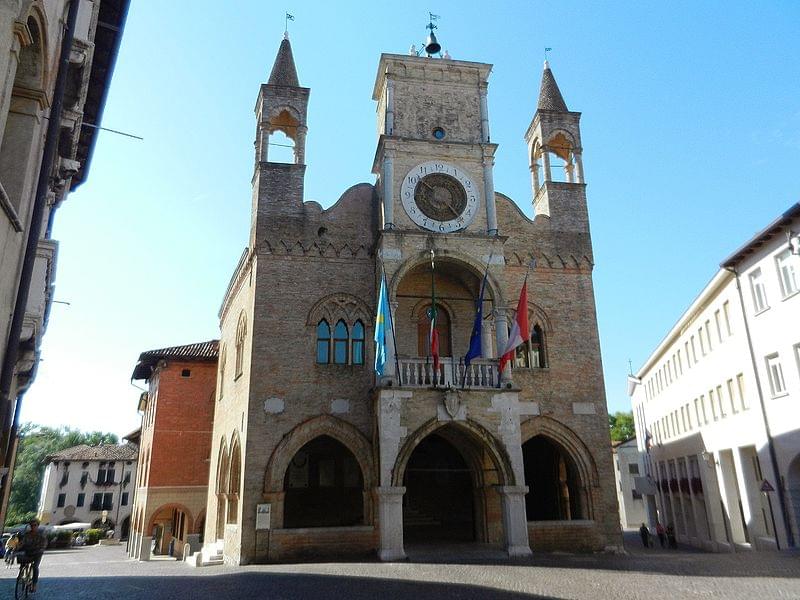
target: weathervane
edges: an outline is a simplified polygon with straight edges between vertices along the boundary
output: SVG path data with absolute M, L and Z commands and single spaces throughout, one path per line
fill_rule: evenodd
M 548 52 L 551 52 L 553 48 L 549 47 L 545 47 L 544 49 L 544 53 L 545 61 L 548 61 Z
M 285 28 L 284 37 L 288 39 L 288 22 L 290 21 L 294 21 L 295 17 L 289 13 L 287 11 L 285 14 Z

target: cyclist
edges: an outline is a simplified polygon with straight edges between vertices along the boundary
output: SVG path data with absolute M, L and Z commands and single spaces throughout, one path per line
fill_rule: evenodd
M 7 541 L 5 547 L 5 560 L 8 567 L 12 565 L 14 561 L 14 555 L 19 545 L 20 541 L 20 537 L 18 533 L 14 533 Z
M 39 565 L 41 561 L 44 550 L 47 544 L 46 536 L 39 529 L 39 523 L 38 519 L 32 519 L 29 523 L 30 528 L 22 537 L 18 550 L 24 552 L 26 559 L 33 563 L 33 583 L 32 592 L 36 591 L 39 574 Z

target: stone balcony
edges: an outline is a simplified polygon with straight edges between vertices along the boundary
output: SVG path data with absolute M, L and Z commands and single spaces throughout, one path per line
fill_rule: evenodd
M 464 365 L 462 360 L 449 357 L 441 357 L 438 370 L 434 369 L 432 360 L 428 357 L 415 357 L 411 358 L 398 358 L 400 387 L 423 388 L 442 388 L 487 389 L 500 387 L 500 381 L 497 359 L 477 359 L 472 361 L 469 366 Z

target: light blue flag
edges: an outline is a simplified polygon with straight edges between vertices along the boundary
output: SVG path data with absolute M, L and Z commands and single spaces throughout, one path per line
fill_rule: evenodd
M 392 324 L 387 292 L 385 281 L 385 277 L 382 277 L 378 301 L 374 336 L 375 344 L 375 371 L 378 376 L 383 376 L 385 366 L 387 359 L 387 345 L 386 341 L 387 335 L 391 335 Z

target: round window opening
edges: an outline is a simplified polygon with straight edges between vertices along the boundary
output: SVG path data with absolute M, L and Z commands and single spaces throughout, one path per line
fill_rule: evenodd
M 444 139 L 445 135 L 445 130 L 440 127 L 436 127 L 433 131 L 433 135 L 436 139 L 440 140 Z

